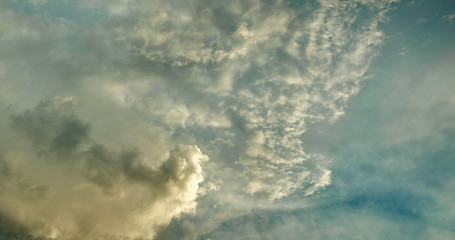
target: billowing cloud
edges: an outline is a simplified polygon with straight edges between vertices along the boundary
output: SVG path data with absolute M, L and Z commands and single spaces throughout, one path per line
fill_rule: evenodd
M 89 125 L 76 117 L 72 111 L 73 105 L 71 99 L 58 98 L 41 102 L 32 110 L 11 117 L 11 124 L 13 129 L 30 140 L 34 154 L 27 155 L 25 162 L 40 166 L 30 180 L 26 179 L 3 158 L 0 162 L 0 176 L 8 180 L 2 182 L 1 213 L 24 228 L 28 233 L 38 237 L 66 239 L 133 238 L 152 238 L 158 228 L 166 224 L 174 217 L 184 212 L 192 212 L 196 206 L 196 201 L 199 184 L 203 180 L 201 163 L 207 159 L 196 146 L 178 146 L 164 154 L 163 160 L 145 159 L 137 149 L 111 150 L 89 138 Z M 22 171 L 30 171 L 29 166 L 21 166 Z M 42 185 L 32 185 L 31 180 Z M 155 162 L 156 167 L 145 160 Z

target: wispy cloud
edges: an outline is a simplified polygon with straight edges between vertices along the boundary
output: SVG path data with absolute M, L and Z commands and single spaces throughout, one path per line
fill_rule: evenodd
M 443 16 L 442 15 L 441 22 L 445 22 L 449 24 L 449 25 L 453 25 L 455 21 L 455 13 L 452 12 L 452 13 L 447 14 Z

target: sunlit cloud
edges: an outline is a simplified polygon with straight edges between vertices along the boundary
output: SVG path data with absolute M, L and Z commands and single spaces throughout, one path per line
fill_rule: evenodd
M 262 1 L 258 0 L 208 1 L 83 0 L 68 2 L 45 0 L 20 0 L 0 2 L 0 152 L 0 234 L 8 234 L 56 239 L 162 239 L 169 224 L 187 216 L 213 215 L 213 219 L 199 228 L 184 220 L 189 240 L 215 230 L 222 222 L 245 218 L 253 210 L 268 212 L 280 209 L 296 196 L 300 196 L 298 204 L 318 197 L 320 193 L 331 189 L 340 173 L 339 160 L 329 151 L 314 151 L 304 136 L 318 130 L 319 125 L 332 125 L 344 120 L 351 103 L 372 76 L 371 68 L 388 38 L 381 27 L 389 22 L 388 15 L 399 4 L 393 0 L 317 1 Z M 389 128 L 381 131 L 395 136 L 389 144 L 403 144 L 416 136 L 427 136 L 431 131 L 424 120 L 409 121 L 409 127 L 422 125 L 419 131 L 406 130 L 397 119 L 387 120 Z M 415 44 L 407 43 L 390 52 L 404 59 L 420 50 Z M 439 22 L 453 23 L 453 12 L 445 12 Z M 429 24 L 422 15 L 413 22 Z M 413 108 L 418 112 L 426 111 L 421 103 Z M 330 145 L 331 141 L 322 143 L 321 150 Z

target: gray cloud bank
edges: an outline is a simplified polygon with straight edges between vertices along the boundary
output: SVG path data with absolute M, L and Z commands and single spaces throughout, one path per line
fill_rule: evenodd
M 349 99 L 359 92 L 370 63 L 378 53 L 384 37 L 377 25 L 384 19 L 392 1 L 318 1 L 302 3 L 282 1 L 132 1 L 126 0 L 104 1 L 82 0 L 65 4 L 55 1 L 7 1 L 0 4 L 0 79 L 2 87 L 0 93 L 1 126 L 4 133 L 0 138 L 2 176 L 8 180 L 0 184 L 2 208 L 0 213 L 34 236 L 53 238 L 152 238 L 159 228 L 181 214 L 195 209 L 198 196 L 217 190 L 222 202 L 274 202 L 298 191 L 310 196 L 331 183 L 330 158 L 305 153 L 301 138 L 309 123 L 335 121 L 342 116 Z M 201 165 L 209 156 L 211 161 Z M 204 171 L 207 181 L 202 182 Z

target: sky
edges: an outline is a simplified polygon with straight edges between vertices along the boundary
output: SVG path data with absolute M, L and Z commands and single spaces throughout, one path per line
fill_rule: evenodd
M 0 239 L 124 240 L 323 239 L 455 239 L 455 44 L 455 2 L 423 0 L 231 0 L 3 0 L 0 6 Z

